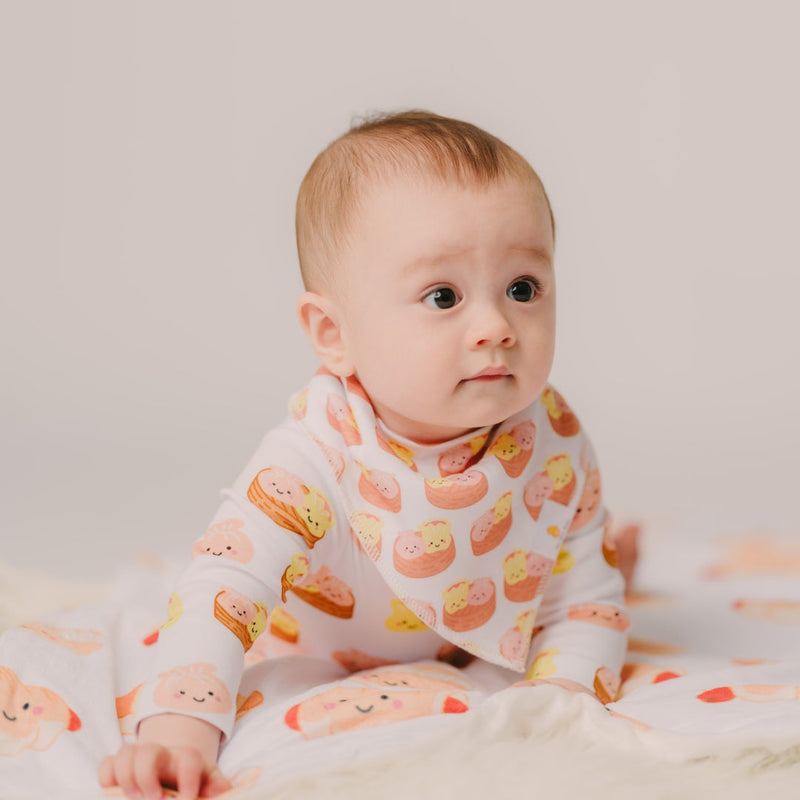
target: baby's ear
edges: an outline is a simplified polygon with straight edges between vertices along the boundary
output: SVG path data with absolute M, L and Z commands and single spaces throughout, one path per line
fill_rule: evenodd
M 334 374 L 340 377 L 347 377 L 353 374 L 354 370 L 342 333 L 341 318 L 335 303 L 331 299 L 314 292 L 306 292 L 300 295 L 297 302 L 297 313 L 302 327 L 316 353 L 325 367 Z

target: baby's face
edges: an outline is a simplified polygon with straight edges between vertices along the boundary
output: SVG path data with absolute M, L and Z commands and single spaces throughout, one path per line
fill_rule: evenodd
M 553 359 L 555 327 L 555 293 L 552 226 L 545 199 L 539 188 L 512 178 L 481 188 L 413 177 L 400 177 L 376 185 L 364 198 L 341 260 L 338 297 L 343 337 L 349 360 L 381 419 L 393 432 L 419 442 L 443 441 L 508 418 L 533 402 L 545 387 Z

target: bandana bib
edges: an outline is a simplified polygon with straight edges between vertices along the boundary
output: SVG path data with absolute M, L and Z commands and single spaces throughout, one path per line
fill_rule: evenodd
M 439 445 L 422 445 L 402 439 L 382 427 L 362 386 L 354 379 L 342 380 L 322 370 L 290 404 L 292 413 L 309 437 L 316 456 L 327 460 L 347 517 L 337 523 L 349 525 L 391 591 L 427 626 L 457 646 L 483 659 L 524 672 L 538 609 L 550 575 L 566 567 L 559 558 L 561 543 L 571 526 L 590 466 L 591 451 L 576 418 L 556 391 L 548 386 L 534 404 L 500 424 Z

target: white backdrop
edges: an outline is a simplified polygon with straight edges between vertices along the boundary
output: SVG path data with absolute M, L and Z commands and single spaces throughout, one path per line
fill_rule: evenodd
M 502 137 L 531 160 L 548 187 L 558 223 L 559 341 L 554 380 L 582 416 L 600 453 L 609 504 L 622 513 L 716 514 L 795 525 L 800 458 L 797 295 L 800 288 L 797 235 L 800 212 L 799 7 L 793 2 L 462 0 L 296 2 L 0 2 L 0 266 L 0 387 L 0 534 L 4 559 L 83 575 L 102 573 L 143 547 L 176 549 L 203 531 L 222 488 L 231 482 L 266 429 L 283 416 L 287 394 L 303 385 L 316 363 L 294 319 L 294 299 L 300 289 L 293 238 L 293 206 L 299 181 L 316 154 L 360 113 L 420 106 L 473 121 Z

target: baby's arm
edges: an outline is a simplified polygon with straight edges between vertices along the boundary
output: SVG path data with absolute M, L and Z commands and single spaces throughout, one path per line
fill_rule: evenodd
M 140 725 L 137 743 L 124 745 L 115 755 L 105 758 L 99 769 L 100 784 L 105 788 L 119 786 L 129 799 L 142 796 L 156 800 L 163 796 L 162 786 L 176 788 L 182 798 L 213 797 L 233 788 L 216 764 L 221 734 L 219 729 L 201 719 L 175 714 L 163 714 L 144 719 Z
M 581 462 L 588 477 L 578 504 L 585 512 L 574 517 L 562 544 L 557 567 L 549 578 L 536 620 L 538 627 L 531 646 L 532 662 L 525 677 L 530 682 L 549 682 L 576 691 L 587 691 L 606 703 L 615 700 L 619 685 L 619 678 L 625 655 L 629 623 L 624 602 L 625 584 L 610 527 L 610 520 L 601 502 L 599 473 L 590 444 L 585 438 Z

